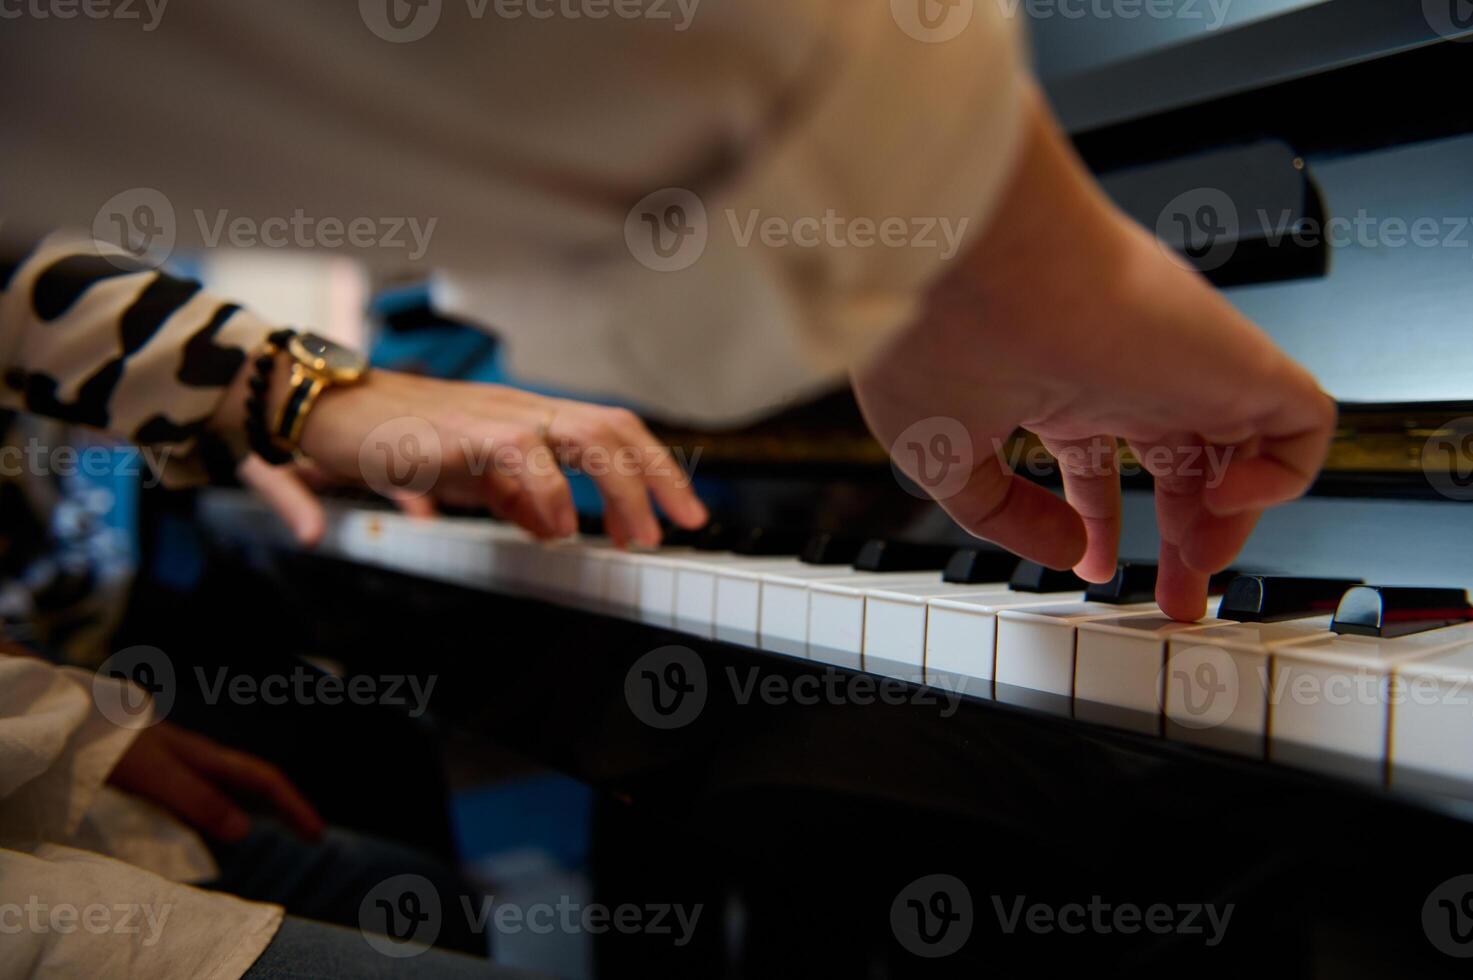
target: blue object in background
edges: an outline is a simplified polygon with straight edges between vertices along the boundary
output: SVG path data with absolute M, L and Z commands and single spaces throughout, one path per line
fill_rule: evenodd
M 452 818 L 458 851 L 466 865 L 480 864 L 497 855 L 533 850 L 546 857 L 551 865 L 566 871 L 581 870 L 586 866 L 594 790 L 569 778 L 547 773 L 457 792 L 452 799 Z

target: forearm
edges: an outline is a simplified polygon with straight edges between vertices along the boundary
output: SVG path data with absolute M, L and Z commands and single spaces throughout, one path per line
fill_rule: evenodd
M 173 480 L 197 478 L 200 472 L 194 452 L 205 433 L 237 433 L 248 351 L 257 346 L 271 327 L 245 310 L 205 292 L 198 283 L 139 265 L 126 255 L 83 238 L 52 235 L 9 266 L 10 276 L 0 284 L 0 405 L 102 430 L 119 438 L 160 450 Z

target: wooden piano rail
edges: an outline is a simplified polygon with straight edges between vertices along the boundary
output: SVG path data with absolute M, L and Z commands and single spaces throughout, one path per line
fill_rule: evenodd
M 1342 405 L 1339 425 L 1325 467 L 1326 474 L 1357 474 L 1412 478 L 1423 483 L 1429 473 L 1445 473 L 1461 477 L 1473 472 L 1473 403 L 1427 403 L 1383 406 Z M 661 426 L 656 431 L 668 444 L 685 447 L 688 456 L 699 448 L 701 465 L 737 468 L 748 466 L 795 466 L 861 468 L 889 466 L 886 453 L 876 440 L 849 413 L 841 411 L 838 418 L 808 417 L 797 419 L 784 416 L 740 430 L 708 432 Z M 1005 447 L 1008 459 L 1052 460 L 1036 437 L 1020 431 Z M 1122 465 L 1129 468 L 1136 462 L 1128 447 L 1121 446 Z

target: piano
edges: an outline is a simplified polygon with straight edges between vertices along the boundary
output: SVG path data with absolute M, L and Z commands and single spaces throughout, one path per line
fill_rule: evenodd
M 1124 561 L 1110 585 L 1090 587 L 961 535 L 936 508 L 905 492 L 842 393 L 736 433 L 660 432 L 674 444 L 702 449 L 700 476 L 722 519 L 648 552 L 610 548 L 591 521 L 577 539 L 545 545 L 483 515 L 409 518 L 378 502 L 332 501 L 327 539 L 303 553 L 255 500 L 233 490 L 201 494 L 196 513 L 216 561 L 283 595 L 309 596 L 328 654 L 360 668 L 405 663 L 446 676 L 437 714 L 597 787 L 617 801 L 601 851 L 631 894 L 685 887 L 711 899 L 715 932 L 683 952 L 624 936 L 620 956 L 652 975 L 1034 975 L 1068 971 L 1297 976 L 1456 976 L 1473 946 L 1473 676 L 1473 345 L 1473 230 L 1459 221 L 1473 216 L 1473 105 L 1466 97 L 1473 27 L 1416 0 L 1287 1 L 1235 14 L 1229 30 L 1150 40 L 1171 27 L 1057 19 L 1035 22 L 1043 82 L 1083 156 L 1121 206 L 1180 250 L 1343 401 L 1330 464 L 1306 499 L 1268 513 L 1197 624 L 1168 621 L 1152 603 L 1154 526 L 1148 477 L 1126 479 Z M 1160 931 L 1120 919 L 1070 932 L 1060 910 L 1094 902 L 1118 909 L 1173 909 Z M 1184 907 L 1234 909 L 1223 934 L 1211 938 L 1172 917 Z M 924 910 L 966 925 L 959 949 L 927 945 Z M 1216 200 L 1231 204 L 1236 221 L 1198 221 Z M 1429 232 L 1417 246 L 1401 233 L 1419 222 Z M 1020 435 L 1017 458 L 1035 459 L 1037 447 Z M 1049 915 L 1013 917 L 1041 902 Z

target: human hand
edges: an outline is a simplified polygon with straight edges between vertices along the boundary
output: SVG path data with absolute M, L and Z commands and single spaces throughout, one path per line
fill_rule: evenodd
M 326 825 L 313 807 L 278 768 L 256 757 L 219 744 L 207 738 L 163 722 L 141 730 L 108 777 L 107 784 L 159 805 L 202 834 L 227 843 L 242 839 L 250 830 L 250 818 L 232 796 L 242 793 L 268 803 L 287 825 L 306 840 L 317 840 Z
M 1160 546 L 1157 601 L 1165 613 L 1183 621 L 1203 616 L 1209 574 L 1228 567 L 1264 509 L 1303 494 L 1323 462 L 1335 423 L 1335 406 L 1310 376 L 1204 281 L 1109 203 L 1072 153 L 1039 99 L 1033 109 L 1022 157 L 984 237 L 931 292 L 925 314 L 854 375 L 855 390 L 867 420 L 903 471 L 920 482 L 915 460 L 896 441 L 914 423 L 937 416 L 958 420 L 971 436 L 975 463 L 965 486 L 938 503 L 966 530 L 1055 568 L 1071 567 L 1089 581 L 1106 581 L 1116 562 L 1122 509 L 1114 437 L 1124 437 L 1155 479 Z M 1036 484 L 1014 476 L 996 451 L 1019 426 L 1036 433 L 1059 460 L 1067 503 Z M 1206 447 L 1227 463 L 1210 478 L 1202 464 Z
M 280 518 L 300 545 L 310 548 L 318 544 L 326 531 L 326 514 L 318 493 L 331 487 L 344 485 L 345 481 L 333 478 L 309 460 L 298 460 L 279 466 L 273 466 L 253 453 L 248 453 L 237 468 L 237 477 Z M 431 499 L 424 496 L 398 496 L 392 498 L 402 512 L 412 517 L 432 518 L 437 512 Z
M 662 537 L 651 498 L 680 527 L 699 528 L 709 516 L 691 488 L 687 474 L 638 417 L 624 409 L 548 397 L 500 385 L 445 381 L 380 370 L 359 385 L 328 390 L 307 420 L 301 440 L 304 453 L 329 477 L 368 485 L 396 499 L 411 512 L 425 509 L 421 497 L 455 506 L 484 506 L 542 538 L 568 537 L 577 530 L 577 516 L 563 467 L 574 467 L 592 477 L 605 501 L 605 529 L 616 545 L 656 546 Z

